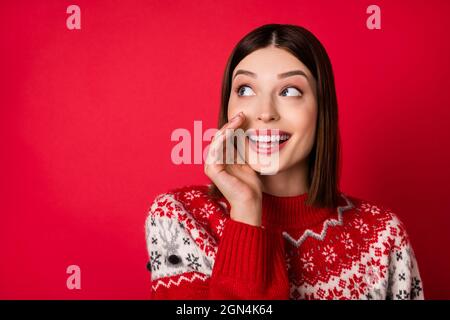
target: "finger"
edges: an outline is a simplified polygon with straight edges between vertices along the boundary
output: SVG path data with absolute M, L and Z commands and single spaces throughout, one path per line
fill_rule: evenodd
M 234 139 L 236 137 L 239 145 L 242 145 L 242 130 L 239 130 L 239 127 L 241 127 L 245 120 L 245 116 L 242 111 L 231 119 L 223 129 L 219 133 L 217 139 L 218 143 L 222 143 L 226 146 L 225 148 L 227 155 L 227 157 L 232 165 L 236 163 L 233 159 L 233 154 L 235 155 L 236 153 Z
M 225 123 L 222 127 L 216 134 L 218 136 L 222 134 L 227 128 L 231 128 L 233 129 L 237 128 L 244 122 L 245 118 L 245 116 L 243 112 L 239 112 L 239 113 L 230 119 L 229 122 Z
M 222 131 L 222 133 L 215 136 L 211 142 L 209 148 L 207 160 L 208 160 L 207 163 L 210 164 L 216 163 L 219 158 L 219 157 L 224 151 L 224 142 L 226 138 L 226 136 Z
M 242 112 L 240 112 L 232 118 L 230 120 L 227 124 L 227 127 L 225 128 L 230 128 L 235 129 L 239 127 L 243 123 L 245 119 L 245 114 Z
M 214 136 L 210 144 L 210 152 L 211 154 L 219 152 L 222 152 L 222 150 L 230 139 L 234 132 L 233 130 L 239 127 L 243 122 L 246 116 L 241 112 L 240 112 L 221 128 Z M 208 158 L 211 160 L 218 157 L 212 154 L 212 158 Z M 226 152 L 226 148 L 225 150 L 223 152 Z M 210 164 L 213 162 L 209 162 Z
M 229 162 L 236 163 L 227 152 L 227 143 L 228 141 L 228 146 L 232 146 L 232 148 L 228 148 L 228 150 L 232 151 L 235 156 L 237 152 L 232 141 L 230 144 L 230 139 L 234 134 L 234 129 L 238 128 L 245 121 L 245 116 L 242 111 L 232 118 L 215 134 L 210 144 L 205 165 L 205 172 L 209 172 L 210 179 L 213 179 L 213 175 L 218 175 L 221 171 L 225 170 L 225 164 Z
M 225 164 L 224 160 L 226 155 L 226 143 L 229 139 L 233 132 L 233 130 L 227 130 L 225 127 L 225 130 L 218 133 L 213 139 L 209 146 L 208 155 L 206 161 L 206 165 L 215 165 L 213 164 L 221 165 Z

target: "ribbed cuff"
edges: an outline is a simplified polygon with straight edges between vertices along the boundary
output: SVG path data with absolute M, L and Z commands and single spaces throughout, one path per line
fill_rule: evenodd
M 222 236 L 219 245 L 214 265 L 212 276 L 214 278 L 224 277 L 238 279 L 244 282 L 250 282 L 256 285 L 266 283 L 267 279 L 268 257 L 268 252 L 270 243 L 270 239 L 268 231 L 262 227 L 256 226 L 233 220 L 231 218 L 226 221 Z

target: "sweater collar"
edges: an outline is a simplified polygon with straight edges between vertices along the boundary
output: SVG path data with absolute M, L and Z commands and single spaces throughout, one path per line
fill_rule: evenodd
M 271 227 L 292 228 L 308 228 L 323 222 L 327 219 L 337 217 L 336 209 L 324 208 L 319 208 L 310 206 L 304 203 L 308 197 L 308 192 L 294 196 L 276 196 L 269 194 L 263 192 L 262 203 L 262 221 L 263 225 Z

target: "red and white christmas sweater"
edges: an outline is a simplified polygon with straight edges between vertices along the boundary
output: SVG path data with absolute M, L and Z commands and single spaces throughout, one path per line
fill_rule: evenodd
M 340 203 L 336 209 L 316 208 L 305 205 L 307 194 L 289 197 L 278 197 L 263 193 L 262 226 L 254 226 L 230 219 L 230 206 L 226 198 L 214 199 L 208 195 L 208 185 L 183 187 L 157 196 L 151 205 L 145 224 L 146 243 L 149 256 L 147 267 L 150 271 L 151 285 L 151 299 L 356 299 L 424 299 L 423 288 L 417 263 L 409 237 L 401 220 L 388 208 L 340 193 Z

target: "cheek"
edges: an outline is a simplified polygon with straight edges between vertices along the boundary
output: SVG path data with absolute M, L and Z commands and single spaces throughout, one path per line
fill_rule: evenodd
M 247 104 L 240 102 L 238 102 L 236 98 L 230 97 L 227 111 L 228 119 L 230 119 L 235 115 L 242 111 L 244 114 L 248 115 L 249 107 L 248 102 Z
M 288 119 L 293 132 L 297 133 L 301 135 L 307 134 L 314 131 L 316 126 L 317 116 L 316 110 L 307 108 L 301 108 L 296 108 L 296 110 L 292 110 L 284 115 L 286 119 Z
M 233 97 L 231 96 L 229 100 L 228 105 L 227 111 L 228 119 L 232 119 L 230 118 L 235 114 L 236 114 L 240 111 L 238 105 Z
M 316 122 L 317 118 L 316 113 L 314 110 L 310 112 L 304 112 L 302 118 L 297 120 L 297 126 L 298 130 L 297 133 L 300 139 L 300 143 L 302 147 L 300 148 L 305 156 L 310 153 L 315 141 L 316 132 L 317 126 Z
M 302 112 L 301 114 L 297 113 L 297 116 L 292 118 L 288 127 L 292 128 L 291 132 L 296 136 L 295 143 L 291 145 L 291 152 L 288 156 L 287 161 L 290 163 L 296 163 L 304 159 L 310 154 L 312 149 L 314 145 L 316 132 L 316 118 L 314 114 L 307 112 Z

